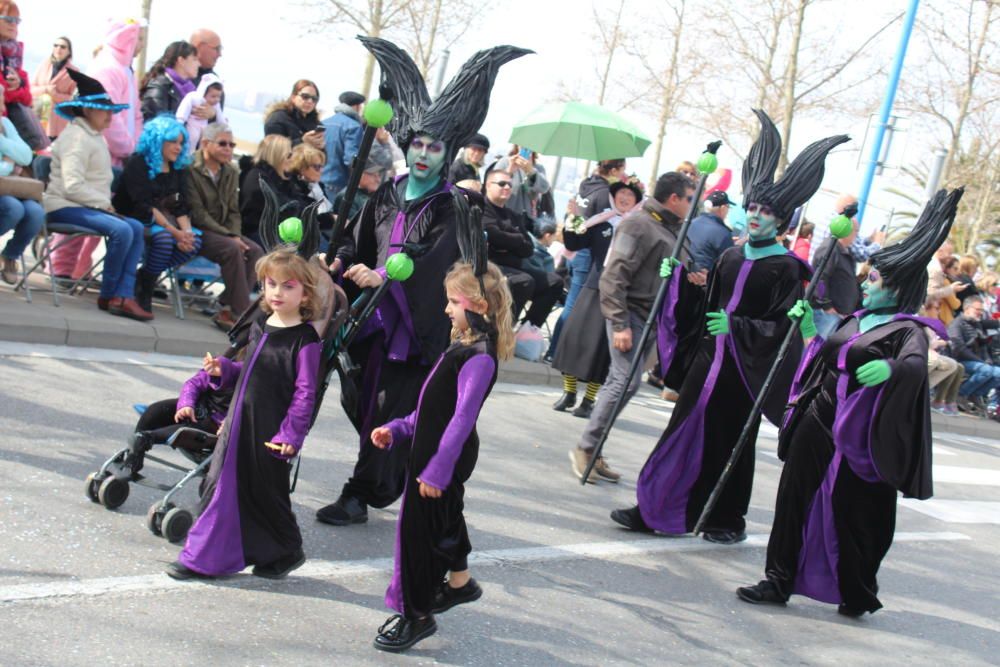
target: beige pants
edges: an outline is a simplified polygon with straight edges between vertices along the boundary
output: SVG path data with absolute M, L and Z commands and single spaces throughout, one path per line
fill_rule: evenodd
M 945 403 L 956 403 L 958 391 L 964 376 L 964 369 L 956 360 L 937 354 L 935 359 L 928 361 L 928 374 L 929 386 L 934 392 L 934 401 Z

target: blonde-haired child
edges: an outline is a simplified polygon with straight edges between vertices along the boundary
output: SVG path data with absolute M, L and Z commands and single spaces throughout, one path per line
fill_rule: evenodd
M 397 528 L 394 573 L 385 597 L 386 605 L 398 612 L 382 625 L 374 642 L 376 649 L 401 652 L 437 631 L 433 614 L 478 599 L 483 592 L 468 572 L 467 555 L 472 551 L 463 514 L 464 484 L 472 474 L 480 448 L 475 426 L 478 415 L 497 377 L 497 360 L 510 358 L 514 345 L 511 317 L 511 296 L 501 271 L 490 262 L 483 276 L 476 276 L 469 264 L 457 263 L 446 276 L 447 314 L 452 321 L 452 345 L 443 353 L 424 382 L 415 412 L 371 431 L 372 444 L 381 448 L 411 443 L 406 482 Z
M 203 512 L 189 532 L 186 543 L 176 562 L 168 567 L 167 574 L 177 579 L 228 575 L 253 564 L 253 575 L 277 580 L 305 563 L 301 534 L 291 507 L 289 481 L 290 459 L 297 454 L 312 423 L 321 354 L 321 339 L 309 320 L 324 307 L 317 286 L 322 276 L 314 265 L 287 249 L 272 252 L 259 260 L 256 269 L 264 290 L 261 308 L 269 317 L 253 324 L 244 362 L 205 355 L 204 368 L 217 388 L 233 387 L 234 394 L 213 459 Z

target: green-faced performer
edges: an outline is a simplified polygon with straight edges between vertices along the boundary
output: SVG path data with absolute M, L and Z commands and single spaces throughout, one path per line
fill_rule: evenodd
M 387 128 L 405 152 L 410 173 L 382 185 L 366 203 L 360 214 L 347 225 L 341 247 L 332 249 L 344 270 L 345 285 L 375 289 L 386 279 L 386 267 L 394 255 L 403 251 L 413 259 L 413 276 L 404 282 L 394 282 L 348 352 L 358 366 L 356 404 L 344 405 L 361 438 L 359 456 L 352 475 L 337 501 L 317 511 L 317 519 L 337 526 L 366 522 L 368 505 L 382 508 L 394 502 L 403 491 L 407 448 L 399 447 L 384 451 L 373 447 L 370 440 L 370 429 L 412 412 L 430 367 L 449 344 L 451 324 L 445 313 L 446 298 L 443 286 L 445 275 L 459 256 L 456 225 L 463 224 L 453 207 L 455 195 L 444 176 L 456 153 L 478 131 L 487 113 L 491 89 L 500 66 L 531 51 L 510 46 L 499 46 L 476 53 L 432 102 L 421 74 L 411 58 L 392 43 L 378 38 L 358 37 L 379 63 L 382 85 L 391 89 L 394 115 Z
M 923 328 L 929 326 L 946 335 L 939 321 L 914 317 L 926 297 L 927 263 L 948 236 L 963 189 L 947 193 L 943 190 L 932 197 L 909 237 L 872 255 L 872 268 L 863 286 L 863 309 L 843 320 L 827 340 L 813 339 L 798 372 L 780 437 L 778 455 L 784 462 L 767 553 L 764 581 L 737 590 L 739 597 L 747 602 L 784 604 L 794 592 L 837 605 L 841 615 L 856 616 L 879 609 L 877 571 L 893 540 L 897 492 L 923 500 L 931 496 L 931 428 L 927 368 L 928 343 Z M 811 317 L 808 307 L 796 314 Z

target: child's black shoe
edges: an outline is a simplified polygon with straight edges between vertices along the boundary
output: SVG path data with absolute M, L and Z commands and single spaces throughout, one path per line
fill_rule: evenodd
M 272 563 L 253 566 L 252 575 L 269 579 L 282 579 L 305 563 L 306 559 L 305 555 L 301 548 L 297 551 Z
M 166 570 L 166 574 L 172 578 L 178 580 L 201 579 L 208 579 L 212 577 L 195 571 L 185 566 L 178 561 L 175 561 L 167 566 Z
M 483 591 L 474 578 L 470 578 L 468 582 L 463 586 L 459 588 L 454 588 L 449 585 L 447 581 L 442 582 L 435 594 L 432 605 L 432 613 L 441 613 L 450 609 L 455 606 L 475 601 L 481 598 Z
M 429 615 L 421 619 L 411 620 L 398 614 L 391 616 L 379 629 L 374 642 L 375 649 L 392 652 L 401 652 L 408 649 L 420 641 L 434 634 L 437 628 L 433 615 Z

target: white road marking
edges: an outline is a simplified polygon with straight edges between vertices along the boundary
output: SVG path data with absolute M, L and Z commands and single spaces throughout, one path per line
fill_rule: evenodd
M 768 534 L 752 534 L 745 542 L 731 546 L 713 544 L 692 536 L 678 537 L 655 537 L 637 540 L 504 549 L 473 553 L 469 558 L 470 566 L 481 567 L 580 559 L 614 560 L 624 557 L 669 552 L 684 552 L 767 547 Z M 155 574 L 0 586 L 0 604 L 58 598 L 90 597 L 137 592 L 146 593 L 184 588 L 239 587 L 246 583 L 261 584 L 261 580 L 248 575 L 237 575 L 214 582 L 176 581 L 163 574 Z M 387 558 L 346 561 L 310 560 L 292 576 L 327 579 L 377 575 L 388 576 L 392 569 L 392 560 Z M 969 540 L 968 535 L 952 532 L 900 532 L 895 535 L 895 542 L 928 542 Z
M 914 499 L 900 499 L 899 504 L 907 508 L 948 523 L 975 524 L 1000 524 L 1000 502 L 933 499 L 921 501 Z
M 0 341 L 0 357 L 24 357 L 40 359 L 51 359 L 72 361 L 143 366 L 152 366 L 190 369 L 200 367 L 200 357 L 193 357 L 134 351 L 21 343 L 5 341 Z
M 1000 486 L 1000 470 L 954 466 L 934 465 L 932 469 L 932 478 L 934 482 L 966 484 L 980 486 Z

